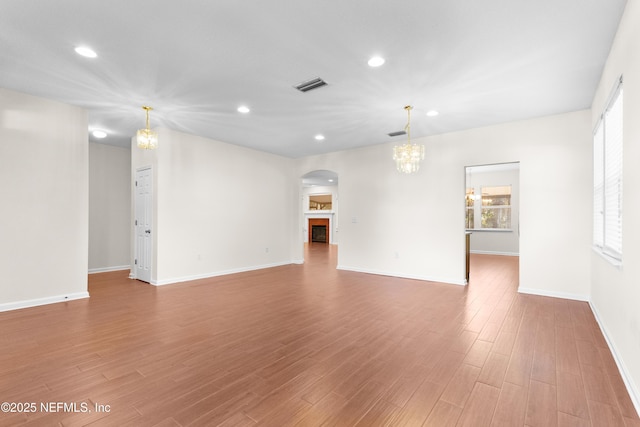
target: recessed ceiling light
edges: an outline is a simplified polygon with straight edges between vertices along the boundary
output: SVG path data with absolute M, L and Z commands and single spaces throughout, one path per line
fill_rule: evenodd
M 330 182 L 334 182 L 334 180 L 332 179 L 327 180 Z
M 439 115 L 439 112 L 435 110 L 431 110 L 427 112 L 426 115 L 430 117 L 434 117 Z
M 324 135 L 319 134 L 314 137 L 316 140 L 321 141 L 325 139 Z
M 249 113 L 250 111 L 250 109 L 246 106 L 241 106 L 237 108 L 237 111 L 241 113 Z
M 93 136 L 98 139 L 102 139 L 106 137 L 107 135 L 108 134 L 104 131 L 100 130 L 94 130 L 92 133 Z
M 75 52 L 84 57 L 90 58 L 94 58 L 97 57 L 97 53 L 90 48 L 85 46 L 79 46 L 75 48 Z
M 381 57 L 376 56 L 371 58 L 370 58 L 368 62 L 368 65 L 372 67 L 378 67 L 384 64 L 385 63 L 385 59 Z

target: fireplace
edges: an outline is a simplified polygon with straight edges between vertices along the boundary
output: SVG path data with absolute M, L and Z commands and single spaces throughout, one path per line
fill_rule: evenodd
M 308 218 L 307 227 L 307 236 L 308 238 L 307 242 L 312 243 L 316 242 L 330 244 L 332 239 L 331 232 L 331 224 L 329 218 Z
M 327 229 L 326 225 L 312 225 L 311 230 L 311 242 L 316 242 L 327 243 Z

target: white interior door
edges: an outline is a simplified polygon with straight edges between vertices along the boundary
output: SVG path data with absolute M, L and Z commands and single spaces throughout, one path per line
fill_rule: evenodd
M 152 172 L 150 168 L 147 168 L 136 171 L 135 188 L 135 240 L 136 246 L 135 251 L 135 265 L 136 279 L 150 283 L 151 279 L 152 243 Z

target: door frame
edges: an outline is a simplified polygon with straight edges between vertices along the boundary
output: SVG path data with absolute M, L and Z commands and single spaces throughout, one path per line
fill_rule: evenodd
M 133 278 L 148 283 L 152 283 L 154 234 L 153 221 L 153 170 L 151 166 L 145 166 L 136 169 L 134 180 L 134 222 L 133 226 L 134 248 L 134 253 Z M 138 183 L 141 173 L 148 171 L 149 175 L 149 197 L 140 201 L 140 195 L 138 191 Z M 147 237 L 146 255 L 139 253 L 140 248 L 139 239 L 139 232 L 145 227 L 145 233 L 149 234 Z M 145 203 L 145 210 L 148 212 L 146 225 L 139 223 L 140 218 L 139 203 Z M 146 259 L 145 269 L 139 268 Z

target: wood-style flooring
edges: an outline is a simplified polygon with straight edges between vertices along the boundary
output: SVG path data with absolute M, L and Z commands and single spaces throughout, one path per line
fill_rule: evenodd
M 518 257 L 472 255 L 470 284 L 466 287 L 335 270 L 337 247 L 315 243 L 305 249 L 306 263 L 159 287 L 127 279 L 127 272 L 98 273 L 89 277 L 90 299 L 0 313 L 0 402 L 14 402 L 13 409 L 34 410 L 27 413 L 0 413 L 0 425 L 53 426 L 103 425 L 108 426 L 423 426 L 640 426 L 640 422 L 609 350 L 587 303 L 517 293 Z

